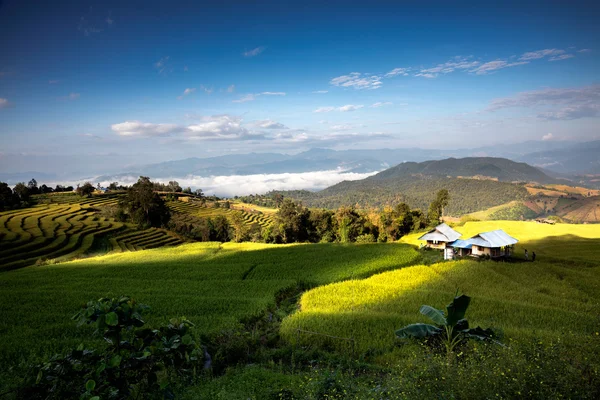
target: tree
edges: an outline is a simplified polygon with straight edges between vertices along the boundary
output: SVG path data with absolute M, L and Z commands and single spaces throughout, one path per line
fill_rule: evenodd
M 342 243 L 346 243 L 355 241 L 356 237 L 362 234 L 362 228 L 363 220 L 359 213 L 352 207 L 341 207 L 335 212 L 335 217 L 337 224 L 337 234 L 338 240 Z
M 182 188 L 181 187 L 177 181 L 169 181 L 168 185 L 167 186 L 168 191 L 175 192 L 182 192 Z
M 30 193 L 29 188 L 23 183 L 25 182 L 18 182 L 13 189 L 13 193 L 17 195 L 20 202 L 28 202 L 30 198 Z
M 282 205 L 284 200 L 284 196 L 282 194 L 278 193 L 277 193 L 273 195 L 273 199 L 275 202 L 277 208 L 278 206 L 278 208 Z
M 428 220 L 430 225 L 436 225 L 441 222 L 443 216 L 444 208 L 448 206 L 450 198 L 449 192 L 445 189 L 442 189 L 437 192 L 436 199 L 432 201 L 429 207 L 428 214 Z
M 77 188 L 76 192 L 79 196 L 86 197 L 91 197 L 91 196 L 94 191 L 95 190 L 93 185 L 89 182 L 85 182 L 85 183 Z
M 125 197 L 121 203 L 121 207 L 126 209 L 132 221 L 143 227 L 160 227 L 166 225 L 170 218 L 170 212 L 165 203 L 159 195 L 153 191 L 153 184 L 148 177 L 141 176 L 136 183 L 129 188 Z
M 109 190 L 118 190 L 118 182 L 112 182 L 108 187 Z
M 275 224 L 281 238 L 284 243 L 303 242 L 309 240 L 309 210 L 300 204 L 296 204 L 290 199 L 284 199 L 275 216 Z
M 14 206 L 17 201 L 16 197 L 12 190 L 6 182 L 0 182 L 0 210 L 8 209 Z
M 44 194 L 45 193 L 52 193 L 53 191 L 53 189 L 52 188 L 47 186 L 46 184 L 42 184 L 40 188 L 39 189 L 40 193 Z
M 230 225 L 228 219 L 223 215 L 218 215 L 211 220 L 212 225 L 211 234 L 211 240 L 219 241 L 222 242 L 226 242 L 230 240 Z
M 233 229 L 233 240 L 236 242 L 241 242 L 246 240 L 249 231 L 249 227 L 246 223 L 241 212 L 234 212 L 231 218 L 231 225 Z
M 39 189 L 37 185 L 37 181 L 36 180 L 32 178 L 28 183 L 27 187 L 28 187 L 30 195 L 40 194 L 39 193 Z
M 204 197 L 204 193 L 203 193 L 202 189 L 196 189 L 195 192 L 194 192 L 196 196 L 202 198 Z
M 183 193 L 188 194 L 192 194 L 192 190 L 191 187 L 187 186 L 189 187 L 185 187 L 187 188 L 183 189 Z

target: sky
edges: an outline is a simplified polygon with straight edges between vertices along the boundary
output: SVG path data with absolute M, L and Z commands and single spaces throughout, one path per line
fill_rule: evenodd
M 0 0 L 0 172 L 42 171 L 63 173 L 67 170 L 112 172 L 135 165 L 187 158 L 251 152 L 295 153 L 314 147 L 338 149 L 420 148 L 465 148 L 537 140 L 600 140 L 600 3 L 596 1 L 463 2 L 353 1 L 182 1 L 92 0 L 60 1 Z

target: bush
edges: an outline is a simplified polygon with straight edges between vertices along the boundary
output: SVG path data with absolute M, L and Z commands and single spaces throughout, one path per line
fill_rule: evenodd
M 61 399 L 68 398 L 97 399 L 104 398 L 108 399 L 149 398 L 169 398 L 173 396 L 173 386 L 177 379 L 194 375 L 202 360 L 202 353 L 188 330 L 193 325 L 184 318 L 178 319 L 171 319 L 169 324 L 158 329 L 142 328 L 145 324 L 141 314 L 150 308 L 138 303 L 127 296 L 111 299 L 103 298 L 97 301 L 90 301 L 72 318 L 82 324 L 91 324 L 96 326 L 96 333 L 101 333 L 107 346 L 99 350 L 85 349 L 83 345 L 63 356 L 55 356 L 45 363 L 34 367 L 25 387 L 21 388 L 18 394 L 19 398 L 34 399 Z
M 363 234 L 356 237 L 356 243 L 374 243 L 376 242 L 375 238 L 373 234 Z

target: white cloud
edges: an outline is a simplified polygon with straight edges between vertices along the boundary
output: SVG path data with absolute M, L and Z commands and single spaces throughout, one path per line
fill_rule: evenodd
M 230 197 L 237 195 L 246 195 L 256 193 L 265 193 L 272 190 L 317 190 L 325 188 L 345 180 L 347 181 L 363 179 L 375 174 L 375 172 L 369 173 L 354 173 L 340 169 L 332 170 L 297 173 L 263 174 L 220 176 L 202 177 L 198 176 L 176 177 L 177 181 L 183 186 L 187 186 L 203 189 L 204 193 Z M 138 179 L 132 177 L 132 184 Z
M 471 61 L 469 57 L 456 56 L 444 63 L 431 68 L 422 69 L 414 76 L 418 76 L 428 78 L 434 78 L 442 74 L 447 74 L 453 72 L 457 70 L 467 70 L 475 67 L 481 64 L 477 61 Z
M 339 111 L 344 112 L 354 111 L 360 109 L 364 107 L 364 105 L 353 105 L 349 104 L 351 105 L 345 105 L 338 108 Z
M 522 55 L 519 59 L 519 60 L 526 61 L 544 58 L 545 57 L 553 56 L 557 56 L 565 53 L 565 50 L 557 49 L 542 49 L 544 50 L 540 50 L 531 52 L 527 52 Z
M 409 75 L 408 72 L 412 69 L 408 68 L 396 68 L 392 70 L 385 74 L 385 77 L 392 77 L 400 75 L 404 76 L 408 76 Z
M 202 90 L 207 94 L 209 94 L 209 95 L 213 93 L 214 89 L 213 88 L 209 88 L 203 85 L 201 85 L 200 88 Z
M 330 80 L 330 84 L 335 86 L 342 87 L 350 87 L 356 89 L 377 89 L 382 86 L 381 77 L 376 75 L 367 74 L 363 74 L 356 72 L 352 72 L 352 73 L 334 78 Z
M 373 108 L 377 108 L 394 104 L 391 102 L 376 102 L 369 107 Z
M 547 141 L 553 139 L 553 134 L 551 133 L 549 133 L 547 134 L 543 136 L 542 135 L 542 140 L 545 141 Z
M 184 96 L 187 95 L 191 94 L 195 92 L 196 92 L 196 88 L 186 88 L 183 93 Z
M 173 124 L 162 124 L 144 123 L 140 121 L 127 121 L 125 122 L 111 125 L 111 129 L 120 136 L 133 137 L 144 137 L 167 136 L 184 131 L 186 128 Z
M 231 84 L 233 85 L 231 85 L 227 88 L 227 92 L 229 93 L 233 93 L 235 90 L 235 85 Z
M 9 102 L 8 99 L 4 98 L 0 98 L 0 109 L 5 108 L 7 108 L 12 107 L 12 103 Z
M 236 100 L 231 101 L 234 103 L 242 103 L 256 100 L 257 95 L 253 94 L 249 94 L 245 95 Z
M 157 69 L 160 74 L 165 73 L 170 71 L 170 69 L 168 65 L 170 57 L 171 56 L 165 56 L 167 57 L 162 57 L 160 60 L 155 63 L 154 62 L 154 67 Z
M 334 125 L 330 126 L 330 129 L 334 131 L 338 131 L 349 130 L 355 128 L 351 125 L 341 124 L 339 125 Z
M 76 100 L 80 98 L 80 94 L 78 93 L 73 93 L 73 92 L 66 96 L 59 97 L 60 100 L 68 100 L 72 101 Z
M 578 53 L 587 53 L 591 52 L 591 49 L 586 49 L 588 48 L 584 49 L 577 50 Z
M 354 111 L 360 109 L 364 107 L 364 105 L 343 105 L 345 106 L 335 107 L 320 107 L 313 111 L 313 112 L 317 113 L 321 113 L 334 111 L 338 111 L 345 112 Z
M 539 111 L 538 117 L 543 119 L 554 120 L 568 120 L 589 117 L 594 117 L 600 115 L 600 85 L 592 85 L 583 87 L 571 88 L 550 88 L 539 90 L 518 93 L 517 95 L 511 97 L 494 99 L 487 108 L 488 111 L 495 111 L 501 109 L 514 107 L 533 108 Z
M 328 90 L 319 90 L 315 91 L 312 91 L 313 94 L 323 94 L 328 93 Z
M 569 59 L 575 57 L 573 54 L 561 54 L 563 55 L 556 56 L 549 58 L 549 61 L 557 61 Z
M 287 94 L 284 92 L 262 92 L 261 95 L 265 95 L 280 96 L 284 96 Z
M 246 128 L 241 125 L 242 118 L 226 115 L 218 115 L 216 116 L 204 117 L 200 123 L 188 126 L 186 132 L 186 137 L 192 139 L 209 140 L 258 139 L 264 137 L 264 135 L 255 135 L 250 133 Z
M 313 111 L 316 113 L 330 112 L 335 110 L 337 108 L 333 107 L 320 107 Z
M 483 64 L 474 69 L 473 69 L 468 72 L 472 72 L 478 75 L 485 75 L 491 73 L 500 69 L 527 64 L 530 62 L 528 61 L 524 61 L 508 62 L 504 60 L 494 60 L 496 61 L 491 61 Z
M 261 121 L 257 121 L 253 124 L 258 128 L 267 129 L 288 129 L 285 125 L 275 121 L 271 120 L 263 120 Z
M 261 46 L 248 51 L 243 52 L 242 54 L 246 57 L 253 57 L 258 55 L 262 53 L 266 48 L 266 47 Z

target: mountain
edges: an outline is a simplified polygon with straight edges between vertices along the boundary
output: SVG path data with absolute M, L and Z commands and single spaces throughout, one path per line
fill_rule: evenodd
M 553 183 L 558 181 L 529 165 L 501 158 L 479 157 L 437 160 L 418 163 L 410 162 L 400 164 L 363 180 L 342 182 L 318 192 L 298 191 L 280 193 L 301 201 L 306 205 L 316 207 L 336 208 L 343 205 L 356 205 L 360 207 L 376 207 L 406 202 L 412 207 L 426 210 L 438 190 L 446 189 L 450 192 L 451 200 L 447 209 L 448 213 L 455 216 L 486 209 L 512 201 L 527 199 L 528 193 L 522 182 Z
M 565 144 L 560 148 L 530 153 L 519 158 L 519 160 L 556 172 L 563 174 L 600 174 L 600 140 L 574 144 Z

